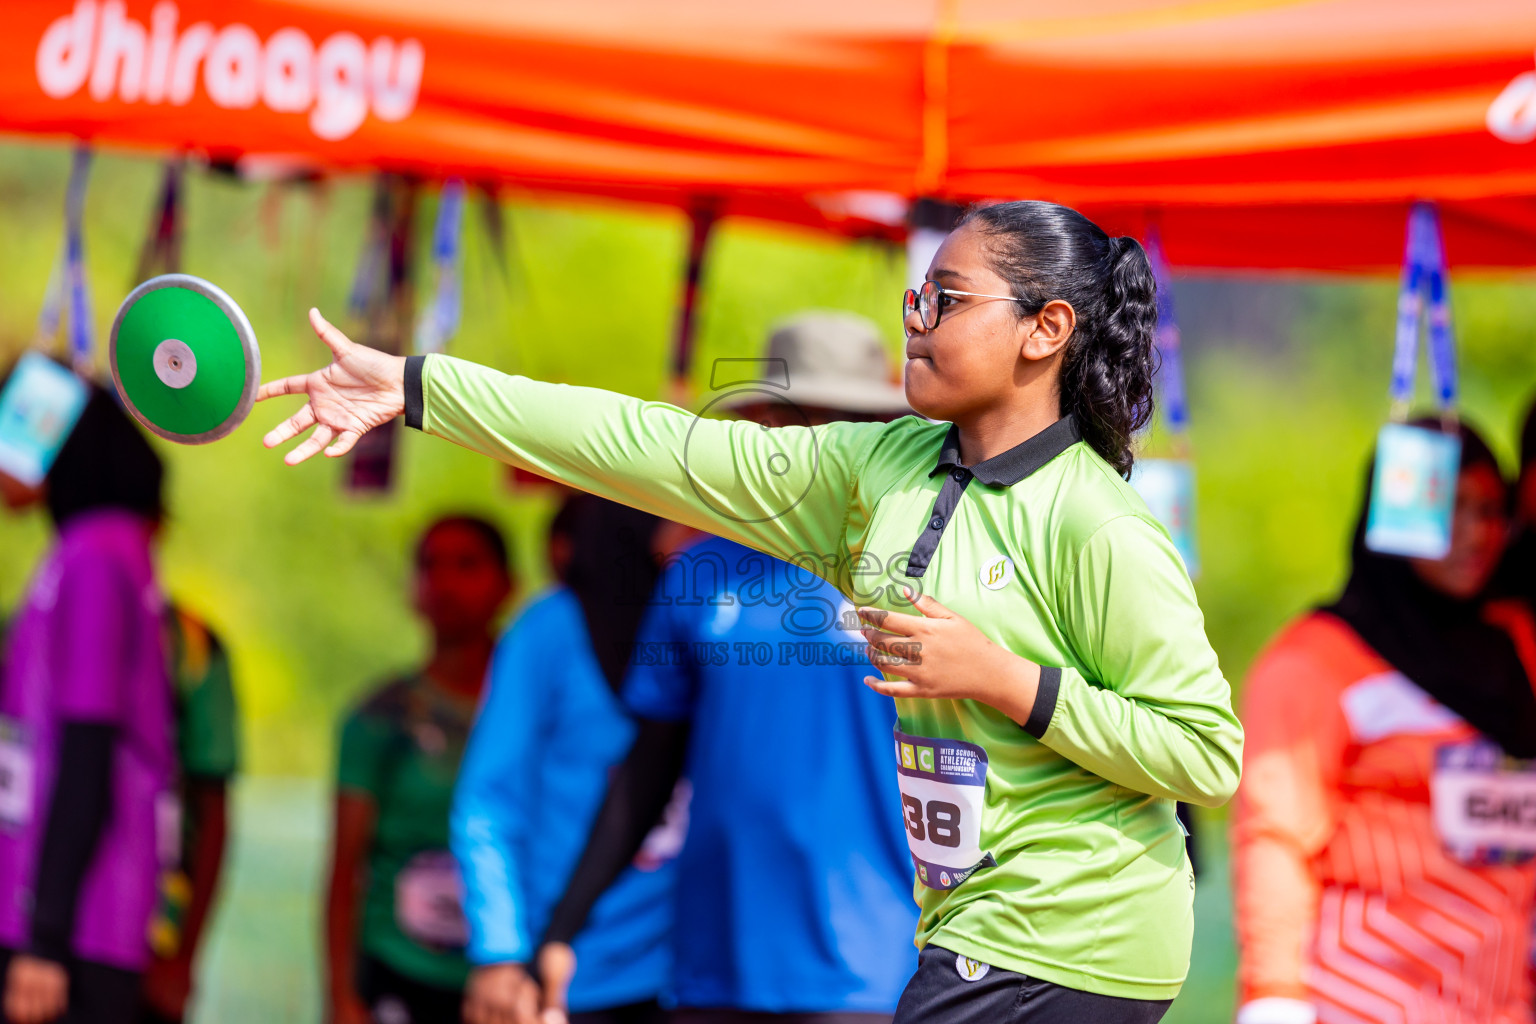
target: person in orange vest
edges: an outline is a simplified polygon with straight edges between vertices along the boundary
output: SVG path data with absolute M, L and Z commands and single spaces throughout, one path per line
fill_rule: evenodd
M 1395 558 L 1366 549 L 1364 515 L 1354 537 L 1352 574 L 1336 603 L 1305 615 L 1282 632 L 1254 666 L 1244 696 L 1247 746 L 1235 820 L 1236 920 L 1241 955 L 1238 1024 L 1321 1024 L 1429 1020 L 1451 1024 L 1529 1024 L 1532 1009 L 1527 967 L 1536 872 L 1536 814 L 1504 814 L 1536 803 L 1536 771 L 1516 759 L 1536 757 L 1536 622 L 1524 601 L 1484 599 L 1507 542 L 1511 493 L 1488 446 L 1464 426 L 1451 548 L 1440 560 Z

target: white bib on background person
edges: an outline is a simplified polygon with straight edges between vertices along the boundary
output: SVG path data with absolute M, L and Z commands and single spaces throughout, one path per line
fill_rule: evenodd
M 406 936 L 424 945 L 441 948 L 460 948 L 468 943 L 468 926 L 463 910 L 463 885 L 458 866 L 451 853 L 445 850 L 434 850 L 415 855 L 397 875 L 395 885 L 395 913 L 397 924 Z
M 1495 863 L 1524 861 L 1536 854 L 1536 763 L 1511 759 L 1494 743 L 1481 740 L 1442 746 L 1436 752 L 1431 784 L 1431 798 L 1435 829 L 1449 852 L 1464 863 Z

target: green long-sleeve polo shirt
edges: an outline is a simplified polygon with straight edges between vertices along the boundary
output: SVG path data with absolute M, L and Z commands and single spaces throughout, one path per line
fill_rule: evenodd
M 1079 990 L 1158 1000 L 1176 995 L 1187 972 L 1191 945 L 1193 882 L 1173 801 L 1219 806 L 1235 792 L 1243 737 L 1184 566 L 1165 532 L 1132 489 L 1083 441 L 1070 417 L 986 463 L 964 467 L 950 426 L 918 420 L 767 429 L 749 422 L 702 420 L 681 409 L 596 390 L 536 382 L 440 355 L 407 361 L 407 423 L 497 459 L 814 568 L 857 603 L 910 612 L 901 587 L 911 584 L 973 623 L 996 643 L 1044 667 L 1035 710 L 1023 727 L 989 706 L 968 700 L 900 700 L 893 749 L 916 871 L 915 896 L 922 909 L 916 941 Z M 796 724 L 763 722 L 766 757 L 773 731 Z

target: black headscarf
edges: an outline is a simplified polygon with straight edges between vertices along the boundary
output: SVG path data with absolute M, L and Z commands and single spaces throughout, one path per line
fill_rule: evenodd
M 99 508 L 115 508 L 134 512 L 151 521 L 162 517 L 163 464 L 146 438 L 109 393 L 95 385 L 80 417 L 57 456 L 47 476 L 46 506 L 57 527 L 79 514 Z
M 1368 482 L 1364 507 L 1353 539 L 1351 576 L 1336 603 L 1323 609 L 1343 620 L 1386 661 L 1439 702 L 1462 717 L 1513 757 L 1536 757 L 1536 693 L 1508 633 L 1483 620 L 1484 595 L 1463 601 L 1442 593 L 1423 582 L 1406 559 L 1371 552 L 1364 543 L 1371 488 Z M 1461 471 L 1482 464 L 1498 469 L 1497 461 L 1483 440 L 1469 428 L 1461 426 Z
M 660 520 L 646 513 L 586 493 L 570 497 L 552 525 L 551 534 L 568 537 L 572 552 L 562 580 L 580 602 L 594 653 L 608 684 L 618 693 L 632 656 L 634 642 L 659 572 L 650 545 Z
M 1493 585 L 1494 592 L 1500 595 L 1523 599 L 1536 608 L 1536 524 L 1522 515 L 1517 517 L 1517 532 L 1506 553 Z M 1529 474 L 1536 473 L 1533 463 L 1536 459 L 1536 401 L 1532 401 L 1522 425 L 1520 438 L 1521 480 L 1526 480 Z

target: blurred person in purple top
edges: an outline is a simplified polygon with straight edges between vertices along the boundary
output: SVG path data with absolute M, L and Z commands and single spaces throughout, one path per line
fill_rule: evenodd
M 149 961 L 148 933 L 160 861 L 175 858 L 180 822 L 175 804 L 171 693 L 163 634 L 163 604 L 151 560 L 151 541 L 161 516 L 162 465 L 146 440 L 106 392 L 96 389 L 41 487 L 31 489 L 0 475 L 0 493 L 12 507 L 43 501 L 56 529 L 54 544 L 37 570 L 8 631 L 0 679 L 0 977 L 4 978 L 3 1015 L 8 1024 L 134 1021 L 139 1013 L 140 976 Z

